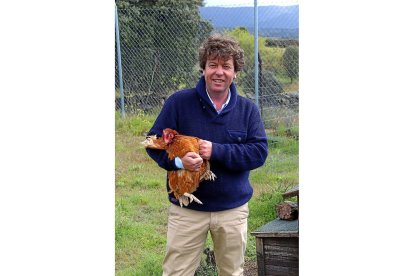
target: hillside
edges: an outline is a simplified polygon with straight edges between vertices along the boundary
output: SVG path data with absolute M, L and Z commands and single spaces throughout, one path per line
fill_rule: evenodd
M 259 29 L 259 35 L 264 36 L 271 37 L 294 38 L 298 38 L 299 34 L 299 5 L 293 6 L 259 6 L 258 11 L 259 17 L 258 21 Z M 209 21 L 211 21 L 215 29 L 219 30 L 226 29 L 230 29 L 241 26 L 247 28 L 250 32 L 254 32 L 254 7 L 200 7 L 200 13 L 203 18 Z

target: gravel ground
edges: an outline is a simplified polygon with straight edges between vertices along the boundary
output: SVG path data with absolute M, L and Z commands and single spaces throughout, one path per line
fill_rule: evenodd
M 257 263 L 253 261 L 246 261 L 244 267 L 244 276 L 256 276 L 258 275 L 257 270 Z

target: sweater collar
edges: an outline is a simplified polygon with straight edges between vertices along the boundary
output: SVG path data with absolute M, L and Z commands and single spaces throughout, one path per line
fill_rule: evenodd
M 231 97 L 230 88 L 229 91 L 227 98 L 225 102 L 222 106 L 220 110 L 217 110 L 217 108 L 217 107 L 214 103 L 209 94 L 207 88 L 206 91 L 208 97 L 214 108 L 214 109 L 218 111 L 217 112 L 219 115 L 222 112 L 225 107 L 229 104 Z
M 196 91 L 199 97 L 212 108 L 216 112 L 217 112 L 213 105 L 212 101 L 211 100 L 206 91 L 206 85 L 204 76 L 201 76 L 198 83 L 196 87 Z M 237 97 L 238 93 L 235 85 L 234 82 L 232 82 L 229 89 L 230 89 L 230 94 L 229 98 L 230 98 L 226 108 L 224 108 L 220 114 L 223 114 L 228 112 L 236 105 Z

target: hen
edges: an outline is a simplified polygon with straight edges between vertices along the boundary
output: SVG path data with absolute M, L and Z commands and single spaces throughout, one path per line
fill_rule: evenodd
M 168 171 L 168 184 L 170 189 L 169 193 L 173 193 L 176 199 L 178 199 L 181 207 L 184 205 L 186 206 L 194 200 L 194 201 L 202 205 L 202 202 L 192 194 L 198 187 L 200 182 L 204 180 L 215 180 L 216 176 L 210 169 L 210 165 L 209 161 L 203 159 L 203 162 L 199 171 L 191 171 L 184 169 L 172 171 Z M 177 157 L 182 158 L 189 152 L 199 153 L 199 146 L 198 142 L 200 139 L 196 137 L 181 135 L 176 131 L 169 128 L 163 130 L 163 136 L 158 138 L 155 136 L 157 135 L 149 136 L 141 143 L 147 148 L 165 150 L 168 154 L 168 158 L 171 160 Z

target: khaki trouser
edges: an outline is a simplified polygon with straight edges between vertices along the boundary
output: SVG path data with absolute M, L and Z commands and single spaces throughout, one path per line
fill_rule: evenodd
M 219 271 L 220 276 L 238 275 L 243 275 L 244 255 L 246 249 L 247 239 L 247 219 L 249 212 L 247 203 L 239 207 L 228 210 L 216 212 L 204 212 L 191 210 L 171 204 L 169 211 L 167 239 L 167 250 L 163 266 L 163 276 L 193 276 L 200 262 L 201 254 L 204 248 L 208 233 L 210 231 L 214 246 L 214 251 L 216 263 Z

